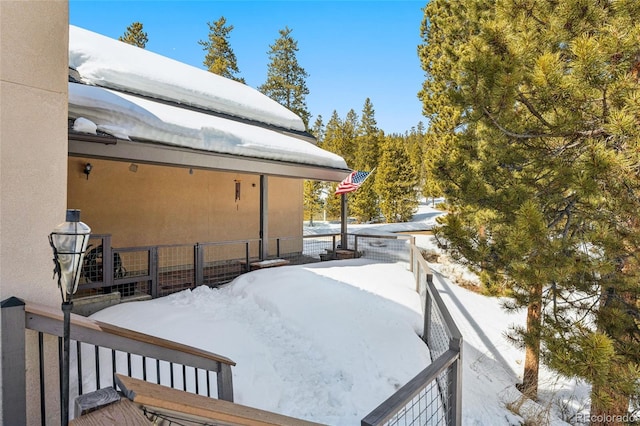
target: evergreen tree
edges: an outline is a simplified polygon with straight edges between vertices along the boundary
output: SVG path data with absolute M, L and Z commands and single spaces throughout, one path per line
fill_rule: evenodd
M 582 378 L 592 383 L 591 414 L 626 414 L 630 398 L 638 398 L 640 379 L 639 247 L 640 169 L 640 89 L 637 72 L 640 55 L 640 3 L 630 0 L 599 2 L 578 0 L 552 1 L 432 0 L 426 7 L 419 53 L 427 78 L 420 93 L 435 153 L 430 170 L 437 178 L 450 208 L 437 232 L 453 250 L 453 254 L 479 272 L 487 286 L 508 288 L 512 300 L 508 307 L 527 310 L 527 328 L 516 329 L 513 337 L 526 346 L 523 392 L 536 399 L 539 358 L 563 375 Z
M 372 171 L 377 167 L 378 162 L 380 138 L 384 137 L 382 132 L 378 130 L 373 105 L 368 97 L 364 104 L 362 114 L 355 138 L 355 150 L 353 167 L 358 170 L 367 171 Z M 366 222 L 374 220 L 378 218 L 380 214 L 378 196 L 372 183 L 373 179 L 364 184 L 356 191 L 350 195 L 349 205 L 351 214 L 357 218 L 359 222 Z
M 306 83 L 307 72 L 299 65 L 296 54 L 298 50 L 297 41 L 291 37 L 292 30 L 287 27 L 279 32 L 280 36 L 271 47 L 268 53 L 270 61 L 267 72 L 267 79 L 263 85 L 259 86 L 258 90 L 298 115 L 307 127 L 310 116 L 306 103 L 306 97 L 309 93 Z
M 422 193 L 425 198 L 431 198 L 435 206 L 435 198 L 443 196 L 443 192 L 437 175 L 431 172 L 435 163 L 435 159 L 440 156 L 438 149 L 440 146 L 439 137 L 434 134 L 436 132 L 430 132 L 423 136 L 423 143 L 421 147 L 422 155 Z
M 317 142 L 317 146 L 322 147 L 324 138 L 325 128 L 322 115 L 318 115 L 315 121 L 313 126 L 310 130 L 310 133 L 316 138 Z
M 237 63 L 236 57 L 229 43 L 230 33 L 234 29 L 233 25 L 226 25 L 226 18 L 222 15 L 218 20 L 212 23 L 207 23 L 209 29 L 208 40 L 200 40 L 198 42 L 206 52 L 205 58 L 203 64 L 207 67 L 208 71 L 245 84 L 244 78 L 236 77 L 240 72 Z
M 304 180 L 304 215 L 310 222 L 310 226 L 314 226 L 313 221 L 315 216 L 323 210 L 324 206 L 324 201 L 322 197 L 324 187 L 322 181 L 308 180 Z
M 338 150 L 338 154 L 342 156 L 350 167 L 356 167 L 356 141 L 358 133 L 359 119 L 357 113 L 352 109 L 350 109 L 338 130 L 338 135 L 335 142 L 335 145 Z
M 380 209 L 387 222 L 405 222 L 410 221 L 418 205 L 417 178 L 404 142 L 404 138 L 397 136 L 386 136 L 383 141 L 381 157 L 375 173 L 375 187 L 380 199 Z
M 341 151 L 342 147 L 340 142 L 343 123 L 338 115 L 337 111 L 334 110 L 325 128 L 321 148 L 342 156 Z M 327 196 L 325 203 L 325 207 L 327 214 L 327 218 L 333 220 L 340 218 L 341 210 L 341 197 L 334 194 L 338 183 L 327 183 L 325 189 Z
M 325 188 L 327 194 L 324 205 L 328 220 L 336 220 L 340 219 L 341 215 L 341 196 L 335 194 L 336 188 L 337 190 L 338 183 L 328 183 Z
M 135 22 L 128 26 L 124 34 L 118 38 L 118 40 L 144 49 L 148 40 L 147 33 L 143 31 L 143 24 L 139 22 Z

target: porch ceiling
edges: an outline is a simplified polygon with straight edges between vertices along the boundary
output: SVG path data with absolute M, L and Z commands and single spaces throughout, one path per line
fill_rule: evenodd
M 112 136 L 102 136 L 80 133 L 69 130 L 69 156 L 98 158 L 111 160 L 191 168 L 237 172 L 326 181 L 342 181 L 351 170 L 281 161 L 261 159 L 199 150 L 189 148 L 156 143 L 152 141 L 130 140 L 119 139 Z

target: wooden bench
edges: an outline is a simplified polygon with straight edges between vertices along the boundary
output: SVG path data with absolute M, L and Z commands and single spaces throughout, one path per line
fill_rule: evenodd
M 144 407 L 148 415 L 169 416 L 177 421 L 181 419 L 200 420 L 207 423 L 230 425 L 271 426 L 275 425 L 288 426 L 311 426 L 319 424 L 221 400 L 215 399 L 178 390 L 121 375 L 116 373 L 116 382 L 123 394 L 137 405 Z
M 280 259 L 271 259 L 265 260 L 260 261 L 250 262 L 250 271 L 256 270 L 274 267 L 282 266 L 290 264 L 290 260 Z M 240 261 L 241 264 L 246 266 L 246 261 Z

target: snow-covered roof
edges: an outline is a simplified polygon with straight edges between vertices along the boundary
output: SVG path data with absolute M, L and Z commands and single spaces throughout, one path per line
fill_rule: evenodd
M 77 27 L 70 26 L 69 67 L 77 71 L 80 83 L 69 82 L 69 117 L 75 120 L 73 131 L 86 134 L 106 133 L 120 140 L 150 142 L 232 156 L 321 167 L 344 171 L 349 169 L 343 158 L 297 136 L 304 131 L 304 124 L 298 116 L 256 90 L 243 84 Z
M 69 66 L 79 72 L 83 83 L 158 98 L 261 122 L 293 130 L 304 131 L 305 127 L 302 119 L 289 110 L 253 88 L 246 85 L 160 55 L 78 27 L 70 26 L 69 43 Z

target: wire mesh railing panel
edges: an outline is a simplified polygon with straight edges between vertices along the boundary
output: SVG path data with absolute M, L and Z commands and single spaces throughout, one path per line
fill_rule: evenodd
M 328 235 L 309 235 L 303 237 L 303 255 L 307 258 L 313 259 L 314 261 L 329 260 L 331 255 L 336 249 L 338 235 L 334 234 Z
M 277 237 L 268 239 L 267 253 L 269 258 L 273 258 L 275 257 L 290 260 L 298 258 L 303 254 L 303 246 L 302 237 L 298 236 L 294 236 L 292 237 Z
M 401 262 L 410 262 L 410 237 L 403 238 L 402 236 L 389 237 L 387 236 L 363 235 L 355 235 L 349 247 L 353 247 L 358 254 L 358 257 L 362 257 L 380 262 L 390 263 Z
M 120 292 L 121 297 L 128 297 L 140 294 L 151 294 L 151 281 L 150 277 L 151 269 L 150 248 L 146 247 L 132 248 L 113 249 L 113 286 L 105 288 L 105 292 L 111 292 L 116 291 Z
M 384 424 L 388 426 L 430 426 L 447 425 L 446 413 L 443 406 L 439 389 L 435 380 L 426 386 L 415 396 L 396 414 Z
M 419 250 L 410 242 L 408 262 L 416 280 L 416 290 L 420 295 L 424 308 L 424 322 L 423 339 L 429 348 L 432 364 L 414 378 L 362 420 L 362 426 L 394 425 L 459 425 L 461 420 L 461 354 L 462 337 L 437 290 L 433 283 L 431 271 Z
M 434 303 L 431 304 L 430 315 L 430 328 L 428 331 L 428 335 L 427 344 L 431 352 L 432 360 L 436 359 L 446 352 L 450 347 L 451 333 L 448 329 L 439 307 Z
M 194 250 L 194 245 L 169 245 L 167 246 L 158 246 L 157 253 L 158 296 L 162 296 L 195 287 Z
M 227 283 L 248 270 L 250 263 L 259 259 L 260 251 L 260 240 L 255 240 L 235 241 L 215 243 L 206 243 L 200 244 L 202 252 L 202 264 L 203 271 L 202 284 L 210 286 L 216 286 Z

